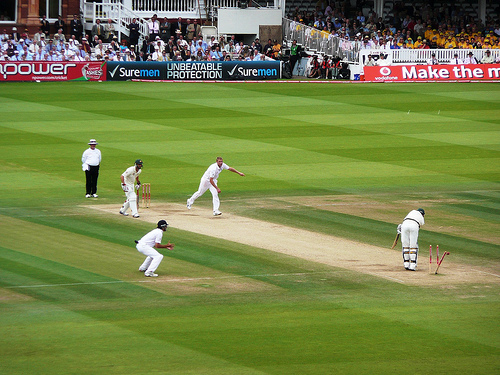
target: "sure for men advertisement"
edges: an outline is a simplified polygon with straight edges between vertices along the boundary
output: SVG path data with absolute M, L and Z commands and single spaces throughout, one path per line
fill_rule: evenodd
M 198 62 L 107 62 L 107 80 L 152 80 L 191 81 L 244 80 L 266 80 L 279 79 L 281 76 L 281 65 L 279 61 L 228 61 L 224 62 L 214 61 L 202 61 Z

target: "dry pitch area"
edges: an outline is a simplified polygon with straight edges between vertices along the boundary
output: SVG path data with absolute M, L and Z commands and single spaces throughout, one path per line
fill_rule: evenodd
M 225 212 L 222 216 L 214 217 L 211 210 L 200 205 L 188 210 L 185 205 L 156 203 L 153 207 L 140 210 L 141 218 L 123 217 L 123 220 L 142 220 L 155 224 L 161 219 L 166 219 L 170 227 L 261 248 L 320 263 L 364 273 L 409 285 L 434 286 L 448 288 L 460 283 L 496 284 L 500 282 L 500 274 L 497 263 L 488 268 L 457 263 L 453 261 L 453 253 L 445 258 L 438 275 L 428 273 L 428 246 L 420 250 L 418 272 L 407 272 L 403 267 L 399 243 L 396 249 L 378 247 L 336 237 L 243 217 Z M 119 215 L 117 205 L 96 205 L 92 208 L 109 214 Z M 392 244 L 393 237 L 387 240 Z M 437 267 L 433 263 L 433 270 Z M 433 259 L 435 263 L 435 253 Z

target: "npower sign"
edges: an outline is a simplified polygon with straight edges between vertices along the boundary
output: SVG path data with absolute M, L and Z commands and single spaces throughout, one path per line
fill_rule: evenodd
M 100 80 L 104 79 L 105 71 L 105 64 L 101 62 L 58 62 L 36 61 L 27 61 L 23 62 L 0 62 L 0 81 L 56 81 L 79 80 Z

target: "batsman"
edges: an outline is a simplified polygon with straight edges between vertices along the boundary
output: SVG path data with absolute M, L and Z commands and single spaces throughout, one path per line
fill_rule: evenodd
M 425 223 L 424 219 L 425 211 L 421 208 L 417 208 L 419 209 L 410 211 L 403 221 L 398 227 L 397 231 L 401 236 L 402 252 L 405 270 L 416 271 L 418 254 L 418 241 L 419 229 Z
M 143 163 L 141 159 L 137 159 L 134 164 L 134 166 L 129 167 L 120 177 L 122 190 L 124 191 L 126 196 L 126 200 L 119 212 L 121 215 L 128 216 L 127 210 L 130 208 L 134 219 L 139 217 L 137 206 L 137 197 L 136 192 L 140 187 L 141 184 L 139 180 L 139 176 L 142 171 Z

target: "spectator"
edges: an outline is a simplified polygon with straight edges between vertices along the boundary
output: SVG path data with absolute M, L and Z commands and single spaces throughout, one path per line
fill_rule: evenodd
M 300 55 L 301 51 L 301 47 L 297 44 L 297 40 L 293 40 L 290 49 L 290 64 L 291 72 L 293 73 L 294 68 L 297 62 L 301 57 Z
M 194 23 L 192 23 L 190 19 L 187 19 L 186 34 L 186 39 L 187 41 L 191 41 L 196 34 L 195 35 L 196 29 Z
M 46 34 L 42 31 L 41 27 L 39 27 L 38 32 L 34 34 L 33 41 L 36 43 L 40 42 L 42 34 L 45 39 Z M 6 40 L 10 37 L 8 35 L 3 38 Z
M 137 22 L 136 18 L 133 18 L 131 22 L 128 26 L 129 30 L 129 38 L 131 46 L 132 48 L 132 44 L 134 47 L 138 45 L 138 43 L 140 32 L 140 27 L 138 22 Z
M 389 66 L 390 64 L 388 60 L 386 59 L 386 55 L 384 53 L 380 53 L 378 62 L 377 63 L 378 66 Z
M 481 60 L 481 63 L 484 64 L 491 64 L 495 63 L 495 58 L 491 55 L 491 51 L 486 49 L 485 54 Z
M 106 42 L 111 42 L 116 37 L 117 40 L 115 27 L 111 18 L 109 18 L 106 24 L 105 26 L 104 24 L 104 37 Z
M 46 36 L 50 35 L 50 24 L 48 20 L 46 19 L 46 15 L 43 15 L 41 21 L 41 28 L 43 32 Z
M 105 50 L 105 48 L 102 40 L 100 39 L 98 39 L 98 44 L 94 47 L 95 49 L 95 54 L 100 54 L 98 55 L 104 56 L 106 48 Z
M 177 31 L 179 31 L 179 33 L 179 34 L 184 36 L 186 31 L 186 25 L 182 22 L 182 18 L 180 16 L 177 21 L 171 24 L 171 35 L 175 35 L 178 34 Z
M 160 22 L 160 36 L 164 43 L 167 43 L 170 38 L 171 34 L 170 28 L 170 24 L 168 21 L 167 17 L 163 17 L 165 18 Z
M 309 61 L 308 60 L 309 70 L 308 78 L 321 78 L 320 73 L 321 75 L 320 68 L 320 62 L 319 64 L 317 55 L 313 55 Z
M 100 39 L 99 39 L 97 35 L 93 37 L 90 43 L 90 44 L 92 48 L 96 48 L 99 44 Z
M 478 64 L 478 62 L 476 58 L 475 58 L 473 53 L 471 52 L 469 52 L 468 55 L 468 57 L 464 59 L 463 63 L 466 64 Z
M 223 59 L 223 55 L 221 51 L 220 52 L 220 47 L 217 45 L 216 44 L 214 50 L 212 50 L 210 54 L 212 58 L 212 60 L 222 61 Z
M 275 39 L 273 43 L 272 52 L 273 52 L 273 56 L 270 56 L 275 59 L 277 60 L 281 53 L 281 46 L 276 39 Z
M 60 29 L 62 30 L 62 34 L 65 34 L 65 29 L 66 25 L 61 15 L 58 15 L 58 19 L 56 20 L 54 24 L 55 30 L 59 30 Z
M 463 61 L 457 56 L 459 56 L 458 53 L 454 53 L 454 57 L 449 61 L 449 64 L 460 65 L 458 64 L 463 64 Z
M 101 20 L 99 19 L 97 19 L 95 24 L 92 26 L 91 33 L 93 36 L 93 37 L 97 36 L 100 40 L 103 37 L 104 33 L 104 28 L 102 24 L 101 26 Z
M 127 40 L 126 39 L 122 39 L 121 43 L 119 47 L 120 49 L 120 53 L 121 51 L 122 55 L 129 49 L 127 44 Z
M 194 25 L 194 29 L 195 29 L 194 33 L 194 37 L 197 36 L 199 36 L 201 33 L 201 26 L 199 25 L 197 20 L 196 19 L 193 21 Z
M 157 16 L 158 15 L 154 14 L 148 23 L 149 36 L 149 40 L 154 41 L 156 38 L 160 33 L 160 24 L 158 20 L 157 21 Z
M 431 60 L 430 58 L 427 62 L 428 65 L 438 65 L 439 63 L 435 53 L 432 53 L 431 56 Z
M 66 41 L 66 38 L 63 32 L 63 30 L 62 28 L 58 28 L 56 34 L 54 34 L 54 38 L 56 38 L 63 43 Z
M 73 17 L 73 19 L 70 23 L 70 27 L 71 35 L 74 35 L 78 41 L 81 37 L 83 32 L 83 26 L 77 14 L 76 13 Z
M 367 59 L 364 65 L 367 66 L 376 66 L 377 64 L 372 57 L 372 56 L 370 53 L 367 57 Z
M 82 38 L 82 45 L 81 43 L 82 48 L 86 55 L 90 55 L 91 53 L 91 47 L 89 43 L 88 42 L 87 38 Z
M 272 53 L 273 44 L 271 39 L 269 39 L 267 44 L 263 47 L 263 49 L 262 53 L 267 56 L 270 56 Z

